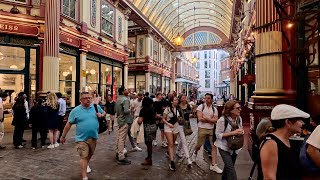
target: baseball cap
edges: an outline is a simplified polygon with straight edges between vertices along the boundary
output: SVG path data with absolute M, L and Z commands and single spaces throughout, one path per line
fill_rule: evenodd
M 271 113 L 271 120 L 279 120 L 283 119 L 298 118 L 309 118 L 310 116 L 311 115 L 293 106 L 285 104 L 281 104 L 274 107 Z

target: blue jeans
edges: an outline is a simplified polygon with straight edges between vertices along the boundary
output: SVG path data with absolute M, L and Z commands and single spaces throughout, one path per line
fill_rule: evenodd
M 212 150 L 211 144 L 208 137 L 206 137 L 204 147 L 205 150 L 208 151 L 208 154 L 211 154 L 211 150 Z

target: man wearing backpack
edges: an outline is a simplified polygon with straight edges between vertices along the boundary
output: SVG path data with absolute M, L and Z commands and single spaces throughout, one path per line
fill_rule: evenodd
M 206 137 L 208 137 L 210 141 L 212 149 L 211 153 L 212 155 L 212 161 L 210 165 L 210 170 L 217 172 L 215 173 L 220 173 L 224 172 L 217 166 L 217 149 L 214 143 L 216 139 L 216 135 L 215 137 L 213 130 L 214 132 L 215 123 L 217 122 L 218 118 L 218 113 L 217 109 L 213 106 L 213 95 L 208 93 L 205 96 L 205 103 L 202 104 L 198 106 L 197 110 L 198 124 L 198 135 L 197 144 L 193 153 L 191 160 L 194 162 L 196 161 L 197 154 L 202 145 L 204 145 Z

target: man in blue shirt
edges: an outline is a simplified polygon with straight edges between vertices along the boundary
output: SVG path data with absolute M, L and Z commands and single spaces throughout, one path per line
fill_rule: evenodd
M 98 104 L 98 113 L 96 113 L 94 106 L 92 103 L 92 95 L 87 92 L 82 92 L 80 100 L 81 104 L 72 110 L 69 115 L 68 121 L 65 127 L 60 140 L 62 144 L 65 142 L 65 138 L 70 129 L 73 124 L 76 124 L 76 139 L 77 145 L 76 147 L 81 159 L 80 158 L 81 173 L 83 180 L 88 180 L 87 173 L 92 172 L 88 164 L 94 152 L 96 146 L 96 142 L 98 138 L 98 129 L 99 127 L 98 118 L 103 118 L 106 114 Z

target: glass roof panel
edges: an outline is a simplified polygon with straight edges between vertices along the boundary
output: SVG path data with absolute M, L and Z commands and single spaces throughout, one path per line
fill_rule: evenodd
M 171 40 L 179 32 L 181 36 L 187 31 L 195 27 L 199 27 L 199 21 L 201 26 L 206 26 L 213 27 L 221 31 L 226 37 L 230 36 L 231 19 L 232 13 L 233 4 L 233 0 L 129 0 L 162 32 L 162 33 Z M 212 36 L 208 34 L 206 39 L 211 39 L 211 42 L 216 42 L 215 38 L 218 35 Z M 196 25 L 194 25 L 194 14 L 195 12 Z M 221 37 L 218 38 L 222 39 Z

